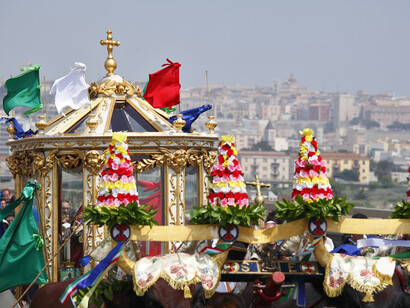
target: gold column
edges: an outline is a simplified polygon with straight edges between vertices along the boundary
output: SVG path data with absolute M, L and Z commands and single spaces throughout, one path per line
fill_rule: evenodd
M 58 167 L 57 163 L 54 163 L 52 169 L 52 205 L 51 209 L 52 215 L 52 256 L 56 253 L 58 249 L 58 238 L 59 234 L 58 229 L 58 214 L 59 216 L 58 209 L 58 204 L 59 200 L 58 195 L 58 187 L 59 183 L 58 178 Z M 51 274 L 52 278 L 51 282 L 55 282 L 58 281 L 58 255 L 52 260 L 52 272 Z

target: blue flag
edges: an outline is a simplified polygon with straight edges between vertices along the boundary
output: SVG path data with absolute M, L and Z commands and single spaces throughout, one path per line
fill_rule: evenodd
M 211 110 L 212 106 L 208 104 L 207 104 L 200 107 L 186 110 L 179 112 L 183 115 L 182 119 L 186 121 L 186 123 L 182 130 L 188 134 L 191 130 L 191 126 L 194 121 L 199 117 L 199 115 L 206 111 Z M 177 118 L 176 116 L 171 116 L 168 120 L 172 125 L 173 123 Z

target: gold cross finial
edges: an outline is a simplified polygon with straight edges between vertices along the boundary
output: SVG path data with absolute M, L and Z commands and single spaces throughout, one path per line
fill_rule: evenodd
M 105 62 L 105 67 L 107 71 L 108 71 L 107 76 L 113 75 L 113 73 L 117 66 L 116 62 L 112 56 L 113 46 L 119 46 L 121 42 L 113 40 L 112 39 L 112 32 L 111 30 L 107 30 L 107 39 L 105 40 L 101 40 L 100 43 L 102 45 L 106 45 L 107 47 L 108 54 L 107 58 Z
M 246 186 L 247 185 L 255 186 L 257 192 L 255 200 L 255 204 L 256 203 L 260 205 L 263 205 L 264 201 L 264 199 L 261 192 L 261 187 L 265 187 L 269 188 L 272 186 L 269 184 L 260 183 L 258 174 L 256 174 L 255 177 L 255 182 L 245 182 Z

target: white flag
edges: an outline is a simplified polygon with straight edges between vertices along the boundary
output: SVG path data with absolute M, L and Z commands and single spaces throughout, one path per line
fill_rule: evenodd
M 55 93 L 55 103 L 58 113 L 63 114 L 62 111 L 65 107 L 69 107 L 76 110 L 88 103 L 89 104 L 88 90 L 89 86 L 85 80 L 85 74 L 86 66 L 82 63 L 76 62 L 75 64 L 76 66 L 70 73 L 54 82 L 49 94 Z

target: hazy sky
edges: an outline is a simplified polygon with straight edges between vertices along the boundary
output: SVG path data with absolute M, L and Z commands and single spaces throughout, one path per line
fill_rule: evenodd
M 274 80 L 286 80 L 293 72 L 300 87 L 310 87 L 318 90 L 352 92 L 362 89 L 372 94 L 392 92 L 399 96 L 410 96 L 410 1 L 348 0 L 303 0 L 299 1 L 285 0 L 248 1 L 234 0 L 209 0 L 205 1 L 185 0 L 164 1 L 146 0 L 100 1 L 18 0 L 10 1 L 0 0 L 0 77 L 7 78 L 18 74 L 20 67 L 26 64 L 41 64 L 40 74 L 48 80 L 53 80 L 67 74 L 77 61 L 87 64 L 87 82 L 99 81 L 105 74 L 104 63 L 107 56 L 106 47 L 100 46 L 99 41 L 106 38 L 106 30 L 111 29 L 115 40 L 120 41 L 121 45 L 115 48 L 113 53 L 118 65 L 115 72 L 129 80 L 147 80 L 148 74 L 159 70 L 167 57 L 181 64 L 180 76 L 183 89 L 206 84 L 205 70 L 208 70 L 210 84 L 232 84 L 271 86 Z

